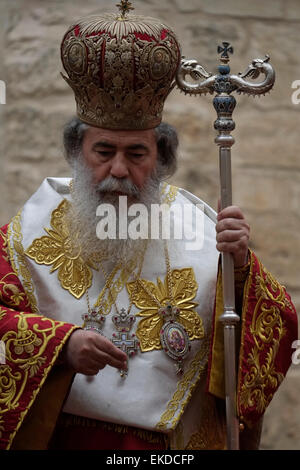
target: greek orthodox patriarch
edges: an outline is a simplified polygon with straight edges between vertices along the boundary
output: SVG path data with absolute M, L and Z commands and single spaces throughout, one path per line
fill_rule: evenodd
M 175 85 L 174 78 L 181 59 L 180 45 L 172 29 L 161 21 L 129 14 L 130 2 L 121 0 L 120 12 L 82 19 L 69 28 L 62 41 L 61 56 L 66 74 L 64 78 L 74 91 L 78 114 L 64 128 L 65 154 L 72 170 L 72 178 L 47 178 L 18 214 L 0 232 L 0 338 L 5 345 L 5 364 L 0 365 L 0 448 L 5 449 L 226 449 L 226 432 L 224 424 L 224 358 L 222 328 L 217 321 L 223 310 L 221 276 L 218 267 L 219 252 L 231 252 L 234 260 L 237 310 L 241 318 L 237 364 L 237 409 L 240 425 L 242 448 L 258 448 L 263 414 L 288 370 L 291 359 L 291 345 L 297 336 L 297 315 L 285 288 L 271 275 L 248 246 L 249 227 L 241 210 L 235 206 L 228 207 L 217 214 L 206 204 L 187 191 L 168 184 L 167 179 L 176 171 L 178 138 L 174 128 L 162 122 L 163 104 Z M 106 204 L 115 208 L 116 227 L 121 217 L 120 200 L 126 198 L 129 212 L 137 204 L 148 212 L 152 206 L 164 204 L 170 215 L 171 227 L 185 225 L 182 239 L 123 236 L 119 228 L 116 237 L 98 238 L 96 210 Z M 198 250 L 188 250 L 186 243 L 194 232 L 197 216 L 201 218 L 202 244 Z M 183 221 L 181 209 L 188 206 L 192 217 Z

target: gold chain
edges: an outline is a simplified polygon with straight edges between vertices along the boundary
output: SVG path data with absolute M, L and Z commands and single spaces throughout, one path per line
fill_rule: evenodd
M 175 305 L 175 302 L 173 294 L 173 288 L 172 290 L 173 284 L 171 274 L 170 260 L 168 250 L 167 243 L 165 239 L 164 241 L 164 249 L 165 257 L 167 272 L 167 282 L 168 294 L 172 305 Z M 133 274 L 138 285 L 139 283 L 143 289 L 151 298 L 156 304 L 159 308 L 162 308 L 162 306 L 158 301 L 156 298 L 149 289 L 145 286 L 140 278 L 134 273 Z M 131 295 L 131 296 L 133 300 L 134 296 L 136 289 L 135 290 Z
M 113 281 L 114 277 L 116 273 L 119 268 L 119 264 L 117 264 L 113 269 L 106 279 L 104 275 L 105 283 L 101 293 L 102 297 L 103 297 L 105 293 L 108 289 L 110 290 L 111 285 Z M 90 300 L 87 285 L 86 286 L 86 298 L 88 309 L 88 313 L 91 314 L 92 310 L 90 304 Z M 99 258 L 98 262 L 102 270 L 102 264 L 100 259 Z M 98 309 L 101 310 L 101 307 Z
M 112 274 L 114 271 L 114 269 L 110 275 L 109 276 L 106 272 L 101 261 L 102 260 L 99 260 L 99 264 L 103 274 L 104 278 L 106 281 L 107 289 L 109 289 L 112 300 L 114 298 L 111 291 L 111 286 L 113 278 Z M 135 278 L 139 279 L 140 277 L 144 261 L 145 255 L 147 248 L 148 244 L 147 240 L 146 240 L 144 248 L 142 254 L 141 262 L 138 270 L 138 274 L 132 273 L 133 274 Z M 132 298 L 127 311 L 128 316 L 130 312 L 133 304 L 133 301 L 134 295 L 132 295 Z M 115 299 L 113 301 L 117 314 L 120 315 Z M 134 290 L 134 294 L 136 293 L 137 287 Z M 109 277 L 112 277 L 111 281 L 109 282 Z M 125 269 L 127 272 L 127 268 L 125 265 Z
M 142 258 L 138 273 L 132 272 L 132 274 L 136 281 L 136 285 L 131 295 L 131 301 L 127 313 L 129 316 L 133 303 L 135 294 L 137 290 L 139 284 L 143 289 L 151 298 L 156 304 L 159 308 L 163 307 L 149 289 L 145 286 L 140 278 L 146 250 L 147 248 L 147 241 L 143 252 Z M 168 294 L 172 305 L 175 305 L 175 302 L 173 294 L 173 284 L 172 280 L 171 271 L 170 261 L 167 244 L 166 240 L 164 240 L 164 247 L 165 259 L 167 271 L 167 282 Z M 101 260 L 99 260 L 99 264 L 101 268 L 103 274 L 106 281 L 106 289 L 110 290 L 111 297 L 113 298 L 111 291 L 111 280 L 110 284 L 108 283 L 109 279 L 112 275 L 112 273 L 108 276 L 102 264 Z M 114 300 L 114 305 L 116 309 L 118 315 L 119 315 L 119 311 L 116 303 Z M 123 268 L 127 271 L 127 267 Z
M 172 304 L 175 304 L 173 293 L 173 285 L 171 272 L 170 261 L 167 244 L 167 242 L 168 241 L 164 240 L 164 249 L 165 257 L 167 272 L 167 279 L 168 293 L 170 297 L 170 300 Z

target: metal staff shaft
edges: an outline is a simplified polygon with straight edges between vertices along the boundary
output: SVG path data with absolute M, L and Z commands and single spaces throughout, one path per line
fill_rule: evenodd
M 234 265 L 233 256 L 229 253 L 222 253 L 222 274 L 224 310 L 220 320 L 223 324 L 224 330 L 224 353 L 226 406 L 227 428 L 227 448 L 231 450 L 239 450 L 239 422 L 237 417 L 236 404 L 236 330 L 236 326 L 240 319 L 235 310 Z M 220 179 L 221 195 L 221 209 L 232 205 L 231 156 L 231 151 L 230 147 L 234 142 L 233 138 L 229 136 L 225 139 L 223 135 L 216 137 L 216 143 L 220 145 L 219 152 Z M 224 140 L 228 143 L 228 147 L 224 147 Z
M 229 253 L 222 253 L 222 278 L 224 311 L 219 320 L 223 323 L 224 333 L 224 356 L 225 378 L 226 411 L 227 423 L 227 448 L 231 450 L 239 450 L 239 424 L 237 416 L 236 400 L 236 326 L 240 320 L 235 310 L 235 290 L 234 267 L 233 256 Z M 236 105 L 236 99 L 225 91 L 220 91 L 214 98 L 213 103 L 218 117 L 214 124 L 215 129 L 219 132 L 214 142 L 219 146 L 219 157 L 221 200 L 221 209 L 232 205 L 232 185 L 231 162 L 231 148 L 234 143 L 234 138 L 229 134 L 235 129 L 235 124 L 232 118 L 232 114 Z M 228 71 L 227 67 L 225 70 L 221 68 L 222 71 Z

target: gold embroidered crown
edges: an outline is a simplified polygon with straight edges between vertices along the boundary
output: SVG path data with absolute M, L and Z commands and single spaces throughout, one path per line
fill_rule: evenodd
M 121 14 L 106 14 L 84 18 L 69 28 L 63 39 L 61 46 L 61 57 L 64 68 L 68 75 L 63 77 L 74 91 L 77 107 L 78 117 L 83 121 L 93 126 L 112 129 L 147 129 L 156 127 L 161 122 L 164 103 L 166 98 L 175 85 L 174 77 L 181 58 L 180 47 L 173 31 L 166 25 L 156 19 L 126 14 L 132 9 L 130 1 L 122 0 L 119 6 Z

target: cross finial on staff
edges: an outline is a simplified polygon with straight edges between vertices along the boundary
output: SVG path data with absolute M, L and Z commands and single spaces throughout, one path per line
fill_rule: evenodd
M 129 0 L 121 0 L 121 2 L 120 3 L 116 5 L 119 9 L 121 13 L 121 18 L 124 19 L 125 19 L 125 15 L 131 10 L 134 10 L 134 8 Z
M 222 63 L 223 63 L 227 64 L 228 63 L 230 59 L 229 54 L 233 54 L 234 50 L 232 46 L 231 46 L 229 42 L 222 42 L 223 46 L 218 46 L 217 52 L 222 55 L 221 56 L 220 59 Z

